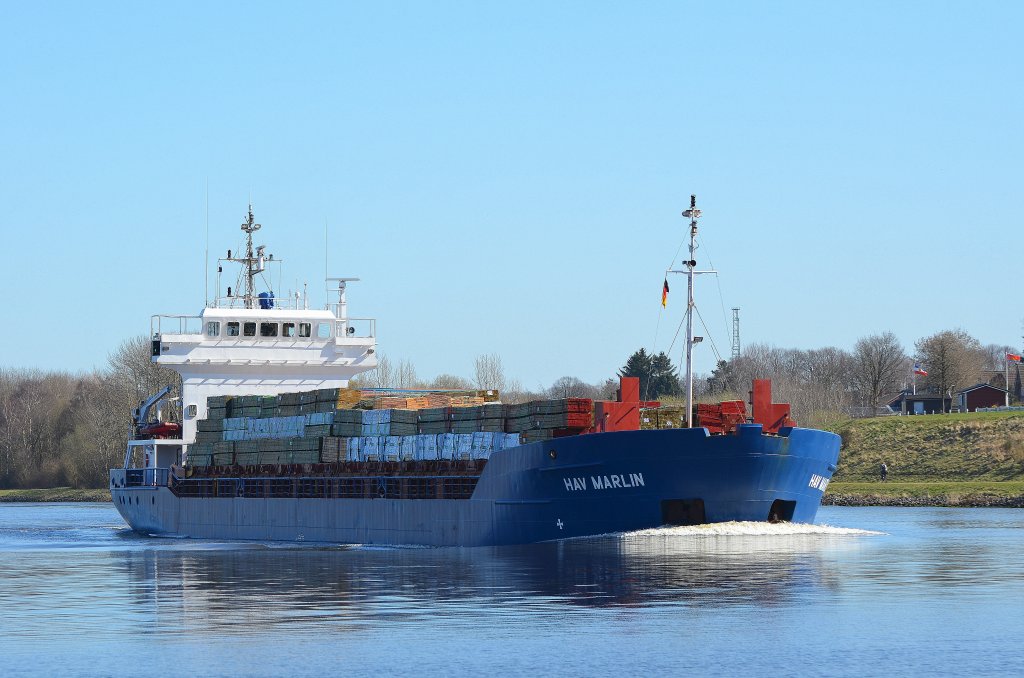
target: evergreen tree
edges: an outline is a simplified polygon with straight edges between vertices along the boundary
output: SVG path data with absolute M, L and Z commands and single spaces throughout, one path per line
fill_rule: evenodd
M 642 399 L 647 391 L 650 382 L 652 363 L 651 357 L 646 352 L 643 347 L 629 357 L 623 368 L 619 370 L 618 375 L 621 377 L 637 377 L 640 381 L 640 391 Z
M 682 390 L 676 368 L 666 353 L 662 352 L 652 358 L 652 364 L 650 388 L 652 393 L 651 398 L 655 399 L 664 395 L 679 395 Z
M 653 356 L 646 353 L 645 349 L 641 348 L 629 357 L 625 365 L 618 373 L 621 377 L 636 377 L 640 379 L 640 391 L 642 399 L 655 400 L 663 395 L 676 395 L 682 392 L 675 367 L 668 356 L 663 352 Z

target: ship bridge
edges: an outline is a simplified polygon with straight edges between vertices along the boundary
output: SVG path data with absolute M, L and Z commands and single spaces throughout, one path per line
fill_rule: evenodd
M 153 315 L 150 329 L 152 361 L 176 371 L 182 378 L 182 441 L 186 444 L 195 441 L 196 421 L 206 417 L 208 396 L 270 395 L 347 386 L 350 378 L 377 367 L 375 320 L 367 318 L 350 318 L 347 313 L 346 286 L 358 278 L 328 278 L 328 286 L 338 296 L 323 309 L 309 309 L 306 294 L 275 299 L 272 291 L 256 292 L 257 280 L 269 264 L 281 262 L 252 244 L 252 233 L 257 230 L 250 205 L 248 221 L 241 228 L 247 233 L 246 255 L 220 259 L 218 274 L 224 261 L 242 264 L 241 284 L 221 297 L 219 274 L 216 296 L 198 316 Z

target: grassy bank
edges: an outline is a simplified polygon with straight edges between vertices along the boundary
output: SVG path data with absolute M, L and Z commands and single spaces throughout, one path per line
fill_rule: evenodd
M 890 481 L 902 482 L 961 481 L 1002 481 L 1024 480 L 1024 412 L 972 413 L 946 415 L 898 416 L 843 421 L 832 429 L 843 438 L 843 448 L 835 480 L 845 482 L 869 481 L 878 479 L 879 466 L 883 461 L 888 465 Z
M 1024 412 L 1001 412 L 889 417 L 843 421 L 832 429 L 844 439 L 838 468 L 825 499 L 826 503 L 848 505 L 1024 506 Z M 879 468 L 883 461 L 889 468 L 889 482 L 878 482 Z
M 19 489 L 0 490 L 0 502 L 107 502 L 111 500 L 110 492 L 107 488 L 97 489 L 65 488 Z

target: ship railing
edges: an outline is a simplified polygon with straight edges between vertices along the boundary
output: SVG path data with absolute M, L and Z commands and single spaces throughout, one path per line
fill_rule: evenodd
M 335 322 L 334 335 L 337 339 L 354 338 L 375 338 L 375 319 L 367 318 L 346 318 Z
M 202 335 L 202 317 L 197 315 L 152 315 L 151 320 L 151 329 L 150 336 L 153 338 L 167 334 L 192 335 Z
M 125 485 L 128 487 L 160 487 L 168 485 L 170 469 L 166 468 L 146 468 L 144 469 L 126 469 L 125 474 Z
M 301 310 L 305 309 L 308 302 L 300 296 L 292 295 L 288 295 L 273 298 L 273 308 L 277 310 Z M 232 296 L 218 296 L 213 299 L 210 308 L 227 309 L 245 309 L 245 296 Z M 256 303 L 258 308 L 259 301 L 257 298 Z
M 480 476 L 454 476 L 402 477 L 365 475 L 361 476 L 327 477 L 318 476 L 230 477 L 202 477 L 182 478 L 175 476 L 171 489 L 178 497 L 259 498 L 347 499 L 352 498 L 433 499 L 471 499 Z

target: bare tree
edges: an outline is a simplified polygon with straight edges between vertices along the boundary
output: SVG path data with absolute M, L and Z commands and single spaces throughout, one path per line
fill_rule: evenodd
M 409 361 L 404 359 L 399 362 L 395 376 L 395 385 L 397 388 L 408 389 L 417 388 L 421 385 L 418 379 L 414 365 Z
M 82 375 L 52 372 L 0 370 L 0 485 L 26 487 L 51 487 L 70 483 L 77 486 L 101 486 L 106 484 L 107 469 L 118 464 L 123 454 L 129 433 L 130 411 L 143 399 L 168 384 L 177 390 L 180 382 L 178 374 L 150 362 L 150 344 L 144 336 L 124 341 L 111 355 L 106 371 Z
M 500 356 L 495 353 L 484 355 L 478 355 L 475 360 L 475 365 L 474 380 L 478 389 L 493 389 L 498 390 L 501 394 L 506 388 L 507 384 Z
M 548 390 L 549 397 L 554 399 L 565 398 L 588 398 L 595 399 L 598 395 L 598 388 L 584 382 L 580 378 L 569 376 L 563 376 L 555 381 Z
M 950 396 L 954 389 L 972 385 L 980 379 L 985 361 L 985 354 L 978 341 L 961 329 L 943 331 L 919 340 L 916 344 L 917 356 L 928 373 L 923 383 L 941 396 Z
M 608 378 L 601 382 L 597 389 L 597 398 L 603 400 L 614 401 L 616 400 L 620 383 L 618 379 Z
M 907 374 L 908 358 L 897 337 L 891 331 L 860 338 L 856 343 L 853 354 L 853 378 L 864 404 L 876 409 L 881 401 L 883 395 L 896 391 L 901 378 Z
M 1002 388 L 1012 389 L 1012 384 L 1007 387 L 1007 374 L 1016 363 L 1011 363 L 1007 359 L 1007 354 L 1019 354 L 1018 350 L 1014 347 L 1009 345 L 989 344 L 982 348 L 984 356 L 984 370 L 989 373 L 984 375 L 990 384 Z
M 507 384 L 505 389 L 500 394 L 502 402 L 510 404 L 521 403 L 536 400 L 545 399 L 548 390 L 540 386 L 535 390 L 526 389 L 518 379 L 512 379 Z
M 773 400 L 791 403 L 794 419 L 809 424 L 820 424 L 834 420 L 850 406 L 853 391 L 851 377 L 853 359 L 849 353 L 834 347 L 810 350 L 783 349 L 763 344 L 749 344 L 740 358 L 718 365 L 713 380 L 720 397 L 726 395 L 719 384 L 735 384 L 736 396 L 745 397 L 754 379 L 767 378 L 773 381 Z
M 470 380 L 456 375 L 448 374 L 440 374 L 430 382 L 430 388 L 438 389 L 457 390 L 465 390 L 472 389 L 474 385 Z
M 349 380 L 349 388 L 379 388 L 383 389 L 392 387 L 395 380 L 395 376 L 391 361 L 384 353 L 377 352 L 377 365 L 373 370 L 357 375 Z

